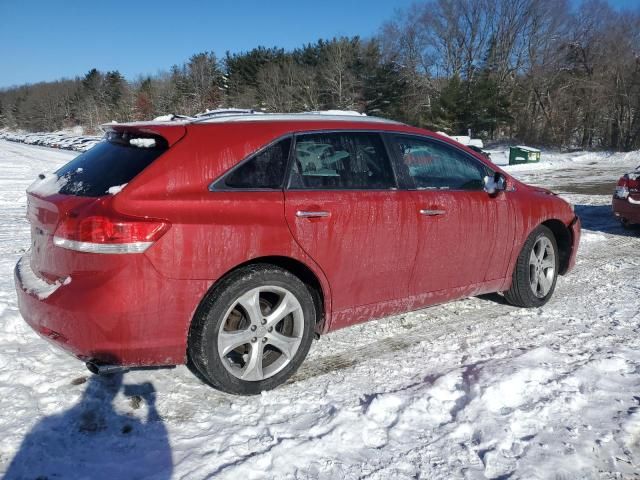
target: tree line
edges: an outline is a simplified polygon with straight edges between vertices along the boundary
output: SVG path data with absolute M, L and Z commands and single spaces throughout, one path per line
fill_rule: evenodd
M 640 6 L 632 10 L 618 11 L 602 0 L 586 0 L 577 8 L 567 0 L 433 0 L 419 2 L 388 20 L 373 38 L 345 37 L 317 41 L 289 51 L 279 48 L 257 47 L 245 53 L 226 53 L 221 59 L 212 52 L 202 52 L 160 74 L 127 80 L 117 71 L 102 72 L 94 68 L 83 77 L 26 85 L 0 90 L 0 126 L 35 131 L 59 129 L 79 125 L 96 132 L 102 122 L 150 119 L 168 113 L 192 115 L 212 108 L 237 107 L 272 112 L 289 112 L 328 109 L 349 109 L 453 134 L 467 133 L 490 140 L 513 139 L 531 144 L 570 148 L 601 148 L 628 150 L 640 148 Z

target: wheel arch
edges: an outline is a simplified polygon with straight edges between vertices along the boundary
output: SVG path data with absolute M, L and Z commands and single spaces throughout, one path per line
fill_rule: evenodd
M 330 305 L 330 293 L 328 283 L 321 273 L 316 273 L 313 268 L 301 261 L 292 257 L 274 255 L 270 256 L 257 257 L 237 265 L 226 272 L 213 282 L 199 303 L 192 318 L 191 323 L 200 310 L 203 303 L 229 274 L 247 266 L 262 264 L 272 265 L 288 271 L 300 279 L 308 287 L 313 299 L 317 316 L 315 330 L 318 335 L 326 332 L 329 325 Z
M 571 230 L 561 221 L 557 219 L 550 219 L 540 223 L 550 229 L 555 238 L 558 249 L 559 257 L 559 275 L 563 275 L 568 271 L 571 255 L 573 242 Z
M 505 275 L 505 280 L 500 291 L 506 291 L 512 286 L 512 277 L 516 266 L 517 260 L 529 236 L 541 225 L 549 228 L 554 236 L 558 248 L 559 260 L 559 275 L 564 275 L 569 268 L 571 257 L 573 241 L 573 235 L 569 227 L 559 219 L 550 218 L 538 223 L 534 224 L 526 233 L 523 237 L 522 243 L 514 247 L 514 254 L 510 260 L 508 268 Z

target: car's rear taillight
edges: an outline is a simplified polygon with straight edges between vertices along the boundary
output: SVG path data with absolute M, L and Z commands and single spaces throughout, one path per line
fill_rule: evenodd
M 621 177 L 617 185 L 614 193 L 614 197 L 621 199 L 626 199 L 629 195 L 629 179 L 627 175 Z
M 140 253 L 146 250 L 170 228 L 170 224 L 162 220 L 116 216 L 93 215 L 84 217 L 76 217 L 69 215 L 62 219 L 56 229 L 53 240 L 55 245 L 64 248 L 82 252 L 97 253 Z

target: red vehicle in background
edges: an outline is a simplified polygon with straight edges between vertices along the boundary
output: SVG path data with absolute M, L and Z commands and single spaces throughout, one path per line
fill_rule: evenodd
M 621 222 L 625 228 L 635 224 L 640 224 L 640 166 L 638 166 L 635 171 L 623 175 L 618 182 L 612 200 L 612 206 L 614 214 Z
M 32 246 L 16 266 L 15 277 L 21 315 L 39 334 L 75 355 L 97 373 L 123 368 L 191 363 L 211 385 L 231 393 L 252 394 L 281 385 L 302 363 L 314 337 L 360 322 L 488 292 L 503 292 L 510 304 L 537 308 L 552 298 L 558 274 L 566 274 L 574 264 L 580 236 L 580 222 L 571 205 L 545 189 L 528 186 L 506 174 L 484 156 L 438 134 L 390 121 L 362 116 L 231 114 L 214 118 L 109 125 L 105 140 L 50 175 L 43 175 L 28 189 L 28 216 L 32 229 Z

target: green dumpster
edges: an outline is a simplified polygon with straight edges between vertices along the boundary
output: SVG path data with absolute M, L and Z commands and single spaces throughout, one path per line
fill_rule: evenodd
M 537 149 L 531 147 L 523 146 L 517 146 L 513 147 L 510 147 L 509 161 L 509 165 L 519 164 L 523 163 L 540 162 L 540 157 L 541 151 Z

